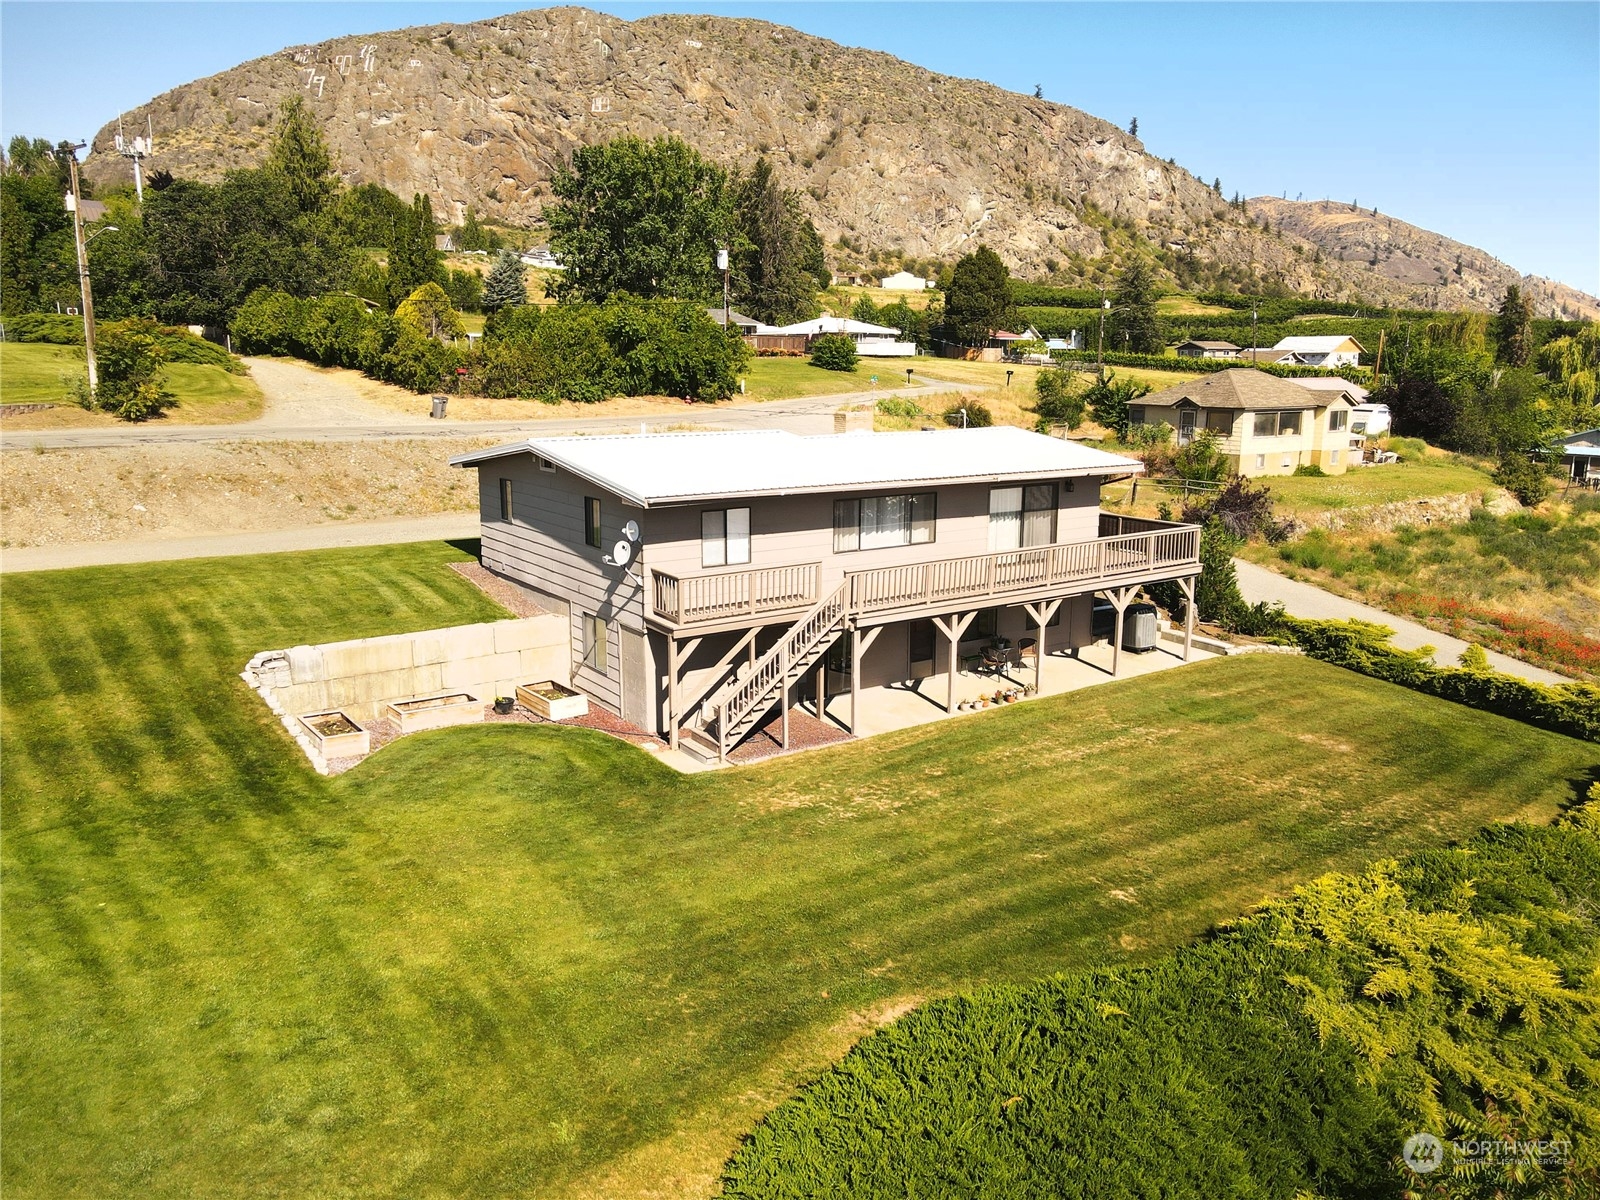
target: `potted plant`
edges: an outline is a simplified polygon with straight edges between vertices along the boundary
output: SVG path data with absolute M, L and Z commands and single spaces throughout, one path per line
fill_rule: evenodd
M 500 696 L 495 699 L 493 706 L 493 711 L 498 715 L 508 715 L 512 713 L 515 705 L 515 698 L 508 696 Z

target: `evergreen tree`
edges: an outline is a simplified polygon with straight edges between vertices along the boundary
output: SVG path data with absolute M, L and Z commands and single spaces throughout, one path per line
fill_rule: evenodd
M 482 304 L 486 312 L 494 312 L 504 308 L 525 304 L 527 300 L 526 269 L 516 254 L 510 251 L 502 251 L 488 275 L 484 286 Z
M 982 244 L 975 252 L 962 258 L 956 263 L 946 295 L 943 333 L 950 340 L 962 345 L 983 345 L 994 332 L 1015 323 L 1018 316 L 1012 298 L 1009 271 L 997 255 Z
M 828 281 L 820 237 L 802 210 L 798 193 L 782 187 L 768 160 L 763 155 L 748 174 L 736 176 L 732 183 L 734 242 L 731 270 L 731 291 L 740 310 L 770 324 L 784 324 L 814 316 L 819 310 L 814 293 Z
M 1148 266 L 1142 259 L 1134 258 L 1119 280 L 1114 295 L 1111 319 L 1112 347 L 1140 354 L 1158 354 L 1164 352 L 1165 342 L 1157 312 L 1154 281 Z
M 1138 137 L 1138 121 L 1136 116 L 1130 121 L 1129 135 L 1133 137 Z
M 429 195 L 416 193 L 406 218 L 397 223 L 394 242 L 389 246 L 388 279 L 391 302 L 397 304 L 426 283 L 443 281 L 442 257 L 436 246 L 436 229 Z
M 1513 367 L 1527 366 L 1532 354 L 1532 307 L 1523 295 L 1519 285 L 1513 284 L 1507 287 L 1506 295 L 1493 324 L 1493 334 L 1496 345 L 1496 360 Z
M 324 137 L 315 117 L 306 107 L 301 96 L 292 96 L 282 107 L 275 137 L 265 167 L 286 189 L 299 213 L 308 214 L 324 211 L 336 194 L 338 183 Z
M 484 226 L 475 210 L 468 206 L 461 226 L 454 235 L 454 243 L 458 250 L 467 251 L 493 251 L 501 248 L 501 239 L 495 232 Z

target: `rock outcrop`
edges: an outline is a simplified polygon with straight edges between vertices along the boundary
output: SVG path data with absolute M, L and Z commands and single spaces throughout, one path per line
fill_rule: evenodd
M 1184 168 L 1155 158 L 1122 129 L 1071 107 L 928 71 L 883 53 L 851 48 L 759 20 L 662 14 L 630 22 L 575 7 L 520 12 L 476 23 L 419 27 L 296 46 L 167 92 L 126 116 L 131 127 L 154 126 L 158 152 L 149 166 L 212 180 L 228 169 L 261 161 L 281 102 L 301 95 L 322 121 L 347 182 L 378 182 L 403 196 L 426 190 L 441 218 L 460 220 L 469 204 L 490 218 L 522 224 L 539 218 L 554 168 L 576 148 L 622 134 L 677 134 L 725 166 L 747 165 L 767 153 L 788 185 L 800 188 L 826 241 L 947 259 L 986 242 L 1018 273 L 1037 278 L 1057 266 L 1097 259 L 1118 239 L 1142 238 L 1165 251 L 1332 299 L 1402 300 L 1407 288 L 1359 262 L 1317 257 L 1312 243 L 1291 234 L 1269 234 Z M 127 167 L 111 152 L 115 124 L 98 133 L 87 169 L 96 181 L 123 177 Z

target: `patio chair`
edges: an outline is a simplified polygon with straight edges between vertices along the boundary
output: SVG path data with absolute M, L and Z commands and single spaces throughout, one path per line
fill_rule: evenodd
M 1022 638 L 1018 645 L 1019 666 L 1036 666 L 1038 654 L 1037 649 L 1037 640 L 1032 638 Z

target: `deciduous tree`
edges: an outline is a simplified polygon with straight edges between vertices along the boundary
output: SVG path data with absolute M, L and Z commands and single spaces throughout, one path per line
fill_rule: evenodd
M 551 185 L 557 200 L 544 211 L 551 230 L 550 247 L 567 268 L 557 287 L 558 297 L 601 301 L 620 292 L 645 298 L 672 297 L 708 302 L 721 291 L 715 260 L 717 246 L 725 244 L 731 229 L 731 205 L 726 173 L 677 137 L 664 137 L 648 141 L 630 135 L 600 145 L 579 147 L 569 163 L 557 168 Z

